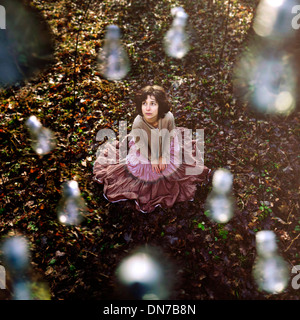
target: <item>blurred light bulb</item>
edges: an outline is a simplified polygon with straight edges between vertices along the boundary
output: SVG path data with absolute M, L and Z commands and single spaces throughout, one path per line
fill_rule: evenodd
M 233 182 L 233 176 L 229 170 L 221 168 L 215 171 L 213 175 L 212 182 L 212 190 L 208 196 L 206 202 L 205 206 L 209 216 L 212 220 L 218 223 L 226 223 L 232 218 L 234 211 L 234 201 L 231 195 L 232 186 Z
M 260 231 L 256 233 L 256 246 L 257 252 L 260 256 L 264 256 L 276 253 L 277 247 L 276 241 L 276 237 L 274 232 L 270 230 L 263 230 L 265 231 Z
M 37 74 L 37 72 L 42 71 L 49 63 L 53 61 L 54 45 L 54 38 L 50 28 L 47 23 L 40 10 L 26 1 L 14 0 L 1 0 L 1 6 L 5 13 L 1 9 L 0 25 L 4 24 L 5 29 L 0 30 L 0 87 L 5 86 L 13 85 L 17 83 L 22 84 L 21 81 L 28 79 Z
M 287 264 L 282 257 L 278 255 L 277 250 L 276 239 L 275 235 L 273 231 L 259 231 L 256 235 L 256 246 L 258 255 L 253 267 L 253 276 L 259 288 L 260 289 L 269 293 L 276 294 L 282 292 L 286 287 L 288 283 L 289 279 L 289 272 Z
M 84 200 L 81 196 L 77 181 L 72 180 L 65 183 L 63 187 L 62 197 L 58 206 L 57 213 L 58 211 L 58 218 L 61 223 L 65 225 L 76 225 L 80 224 L 83 220 L 86 214 L 87 210 Z
M 253 29 L 259 36 L 264 37 L 271 37 L 277 40 L 285 40 L 294 35 L 295 31 L 292 27 L 291 23 L 293 18 L 292 12 L 292 8 L 297 5 L 297 1 L 293 0 L 261 0 L 258 6 L 256 15 L 254 19 Z
M 118 26 L 114 25 L 109 25 L 106 29 L 106 34 L 103 47 L 98 56 L 98 64 L 100 73 L 106 78 L 110 80 L 119 80 L 125 77 L 130 69 L 130 65 L 128 56 L 123 47 L 120 40 L 120 30 Z
M 32 147 L 35 152 L 40 155 L 42 155 L 46 154 L 50 152 L 55 148 L 56 144 L 56 143 L 53 132 L 52 131 L 42 126 L 42 125 L 36 116 L 30 116 L 25 123 L 30 133 L 32 141 Z
M 219 194 L 213 191 L 209 194 L 209 195 L 206 201 L 206 211 L 208 211 L 209 217 L 210 218 L 214 221 L 218 223 L 227 223 L 232 217 L 234 212 L 234 208 L 233 201 L 232 197 L 226 194 Z
M 172 25 L 171 29 L 167 32 L 164 38 L 164 43 L 165 51 L 169 56 L 180 59 L 184 57 L 189 50 L 190 46 L 189 45 L 189 41 L 185 29 L 188 16 L 184 10 L 181 7 L 172 9 L 175 16 Z
M 171 14 L 174 18 L 178 12 L 185 12 L 185 10 L 181 7 L 174 7 L 172 8 L 171 9 Z
M 27 240 L 23 237 L 19 236 L 15 237 L 12 237 L 4 241 L 3 248 L 2 247 L 5 262 L 8 266 L 11 273 L 24 273 L 29 267 L 29 252 Z
M 225 169 L 217 169 L 213 175 L 212 182 L 212 184 L 214 192 L 218 193 L 223 194 L 230 192 L 232 187 L 233 181 L 233 176 L 229 170 Z
M 261 114 L 288 115 L 295 109 L 296 105 L 297 87 L 297 79 L 294 66 L 289 57 L 282 52 L 278 51 L 276 52 L 268 46 L 262 50 L 257 50 L 253 45 L 247 53 L 243 55 L 235 70 L 235 93 L 244 95 L 246 102 L 250 102 L 250 106 L 256 111 Z
M 161 278 L 161 272 L 160 268 L 154 260 L 148 255 L 144 253 L 140 253 L 135 255 L 123 262 L 122 268 L 120 270 L 120 277 L 124 283 L 129 284 L 127 283 L 141 282 L 149 284 L 158 280 Z
M 4 261 L 7 266 L 12 279 L 13 297 L 14 300 L 31 300 L 31 292 L 27 278 L 27 273 L 29 269 L 29 265 L 30 261 L 28 243 L 24 237 L 20 236 L 11 237 L 4 241 L 2 248 L 3 253 Z
M 165 282 L 165 275 L 161 263 L 157 260 L 149 253 L 144 251 L 140 251 L 131 255 L 123 260 L 118 267 L 116 273 L 119 281 L 126 289 L 128 293 L 137 299 L 148 300 L 166 299 L 168 295 L 168 291 Z
M 253 71 L 254 72 L 253 77 L 254 82 L 253 85 L 254 92 L 253 93 L 253 102 L 259 111 L 266 113 L 285 114 L 289 114 L 295 107 L 296 103 L 295 96 L 296 96 L 295 87 L 296 80 L 291 77 L 294 73 L 290 66 L 281 59 L 271 58 L 263 58 L 258 63 Z
M 16 300 L 32 300 L 32 294 L 29 281 L 19 279 L 13 283 L 13 299 Z

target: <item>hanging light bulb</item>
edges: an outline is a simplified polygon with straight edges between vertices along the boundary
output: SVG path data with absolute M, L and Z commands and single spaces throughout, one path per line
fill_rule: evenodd
M 189 45 L 189 41 L 185 29 L 188 16 L 186 12 L 180 7 L 177 7 L 172 9 L 171 13 L 175 14 L 171 29 L 167 32 L 164 38 L 164 43 L 165 51 L 169 56 L 180 59 L 184 57 L 189 50 L 190 46 Z
M 12 237 L 6 240 L 4 243 L 2 248 L 5 262 L 9 268 L 11 273 L 12 272 L 21 273 L 26 271 L 29 267 L 29 253 L 27 240 L 23 237 L 19 236 L 15 237 Z
M 263 114 L 280 115 L 288 115 L 296 108 L 296 103 L 297 87 L 296 89 L 297 80 L 293 65 L 289 57 L 285 54 L 279 51 L 275 51 L 270 47 L 266 46 L 264 50 L 257 50 L 253 45 L 248 53 L 244 54 L 237 66 L 235 73 L 236 78 L 235 85 L 235 93 L 244 92 L 244 98 L 256 112 Z
M 259 111 L 266 113 L 287 114 L 294 110 L 296 103 L 296 90 L 295 85 L 296 81 L 293 70 L 284 57 L 272 58 L 274 57 L 261 57 L 261 60 L 257 62 L 256 67 L 253 71 L 253 77 L 254 81 L 253 86 L 253 103 Z
M 114 25 L 109 25 L 106 29 L 106 34 L 103 47 L 98 56 L 98 60 L 99 70 L 102 75 L 106 78 L 110 80 L 119 80 L 125 77 L 130 70 L 130 66 L 129 59 L 120 41 L 120 30 L 118 26 Z
M 234 211 L 234 201 L 231 195 L 233 180 L 233 176 L 229 170 L 225 169 L 219 169 L 214 172 L 212 183 L 212 190 L 208 196 L 206 202 L 205 208 L 207 212 L 209 217 L 214 221 L 218 223 L 226 223 L 232 218 Z
M 56 144 L 56 143 L 53 132 L 50 129 L 43 127 L 39 120 L 38 120 L 36 116 L 30 116 L 25 123 L 30 133 L 32 141 L 32 147 L 35 152 L 40 155 L 42 155 L 46 154 L 50 152 L 55 148 Z
M 166 299 L 169 294 L 168 285 L 166 279 L 165 271 L 162 265 L 162 261 L 158 261 L 148 250 L 140 250 L 137 252 L 132 254 L 124 259 L 117 268 L 116 274 L 120 283 L 125 289 L 126 293 L 135 299 L 148 300 L 155 300 Z
M 254 264 L 253 271 L 253 276 L 260 290 L 262 290 L 273 294 L 277 294 L 283 291 L 286 287 L 288 283 L 289 279 L 289 272 L 287 264 L 282 257 L 278 255 L 277 250 L 276 237 L 273 231 L 268 230 L 266 231 L 261 231 L 257 232 L 256 236 L 256 240 L 257 258 Z
M 4 86 L 13 85 L 27 79 L 32 77 L 42 70 L 53 61 L 54 45 L 54 38 L 50 28 L 47 23 L 40 10 L 36 8 L 27 1 L 13 0 L 1 0 L 1 6 L 5 13 L 1 10 L 0 21 L 0 26 L 4 27 L 0 32 L 0 87 Z
M 222 194 L 226 194 L 230 192 L 232 188 L 233 180 L 233 176 L 229 170 L 225 169 L 220 169 L 216 170 L 213 176 L 212 183 L 213 188 L 216 193 Z
M 32 292 L 30 286 L 30 282 L 26 280 L 22 279 L 18 279 L 14 282 L 13 287 L 13 292 L 14 292 L 13 296 L 14 300 L 32 300 Z
M 210 218 L 214 221 L 218 223 L 226 223 L 232 218 L 234 210 L 233 200 L 231 196 L 230 195 L 220 194 L 219 194 L 215 192 L 213 190 L 207 198 L 206 205 L 206 210 L 208 213 Z
M 261 0 L 258 6 L 256 15 L 254 21 L 253 28 L 257 35 L 264 37 L 271 38 L 278 41 L 289 40 L 295 33 L 291 23 L 293 18 L 292 9 L 294 6 L 298 4 L 296 0 Z
M 36 300 L 50 300 L 51 297 L 48 285 L 47 283 L 38 281 L 34 281 L 29 275 L 30 267 L 30 258 L 28 241 L 24 237 L 20 236 L 14 236 L 16 237 L 11 237 L 4 241 L 3 246 L 2 244 L 3 259 L 9 273 L 12 281 L 13 297 L 14 300 L 32 300 L 33 298 Z
M 83 220 L 86 214 L 87 210 L 84 200 L 81 196 L 79 187 L 77 181 L 72 180 L 65 183 L 63 187 L 62 197 L 58 206 L 57 213 L 58 211 L 58 218 L 61 223 L 65 225 L 76 225 L 80 224 Z
M 181 7 L 177 6 L 179 7 L 175 7 L 171 8 L 171 14 L 174 18 L 176 15 L 179 11 L 184 12 L 186 11 Z
M 30 283 L 28 282 L 26 273 L 28 272 L 29 266 L 29 255 L 28 242 L 24 237 L 18 236 L 16 237 L 11 237 L 5 241 L 2 248 L 5 262 L 12 277 L 13 295 L 14 300 L 31 300 L 31 294 Z

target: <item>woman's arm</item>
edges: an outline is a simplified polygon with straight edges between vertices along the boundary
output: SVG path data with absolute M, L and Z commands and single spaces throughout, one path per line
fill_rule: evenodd
M 146 129 L 142 119 L 140 116 L 137 116 L 134 121 L 132 127 L 132 131 L 130 132 L 130 136 L 133 137 L 135 143 L 137 148 L 143 156 L 145 158 L 149 160 L 150 160 L 149 147 L 149 136 Z
M 161 156 L 163 163 L 170 163 L 170 144 L 173 137 L 173 129 L 175 129 L 175 122 L 173 114 L 170 111 L 166 116 L 164 127 L 161 133 L 161 142 L 162 140 L 161 147 Z

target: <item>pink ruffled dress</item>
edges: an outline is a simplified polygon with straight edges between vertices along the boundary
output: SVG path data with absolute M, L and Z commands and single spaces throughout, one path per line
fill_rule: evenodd
M 129 151 L 125 159 L 120 159 L 120 145 L 117 141 L 106 145 L 106 150 L 99 155 L 94 163 L 93 174 L 93 179 L 97 182 L 104 185 L 103 194 L 106 199 L 111 202 L 115 202 L 127 200 L 131 200 L 135 201 L 136 209 L 142 212 L 147 213 L 154 211 L 157 206 L 168 208 L 172 207 L 176 202 L 191 201 L 193 200 L 198 185 L 207 182 L 210 174 L 211 170 L 204 166 L 202 156 L 195 140 L 186 139 L 190 132 L 186 128 L 173 126 L 173 138 L 170 143 L 170 157 L 165 169 L 160 173 L 153 172 L 150 160 L 141 153 L 133 137 L 129 142 Z M 111 164 L 108 159 L 111 154 L 115 155 L 116 162 Z

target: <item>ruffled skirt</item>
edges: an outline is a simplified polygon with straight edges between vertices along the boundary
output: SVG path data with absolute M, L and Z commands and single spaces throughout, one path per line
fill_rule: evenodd
M 136 205 L 136 209 L 143 212 L 152 212 L 158 206 L 169 208 L 173 206 L 175 202 L 189 201 L 193 200 L 198 185 L 207 182 L 210 174 L 211 170 L 204 166 L 202 156 L 195 140 L 190 139 L 186 139 L 189 133 L 186 128 L 178 127 L 175 131 L 175 135 L 170 144 L 170 158 L 166 167 L 161 173 L 152 172 L 152 166 L 149 160 L 143 157 L 139 152 L 136 145 L 132 139 L 129 143 L 129 152 L 125 159 L 120 158 L 120 147 L 118 143 L 114 143 L 106 144 L 106 150 L 98 155 L 93 167 L 93 179 L 99 183 L 104 185 L 103 193 L 105 198 L 111 202 L 115 202 L 127 200 L 134 200 Z

